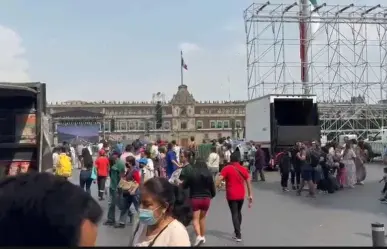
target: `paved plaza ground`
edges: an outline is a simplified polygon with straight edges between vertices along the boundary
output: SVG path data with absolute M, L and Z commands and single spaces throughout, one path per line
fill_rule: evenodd
M 377 222 L 387 224 L 387 205 L 378 201 L 382 187 L 382 183 L 378 183 L 382 176 L 382 164 L 369 164 L 367 168 L 368 174 L 364 186 L 358 186 L 354 189 L 346 189 L 333 194 L 319 194 L 316 199 L 296 195 L 294 191 L 283 193 L 280 187 L 278 172 L 267 172 L 267 182 L 254 183 L 254 206 L 249 210 L 246 204 L 243 210 L 243 219 L 242 230 L 243 242 L 238 244 L 242 246 L 363 246 L 371 246 L 371 232 L 370 223 Z M 237 244 L 231 238 L 233 230 L 229 211 L 223 192 L 218 192 L 217 196 L 213 199 L 207 221 L 207 246 L 231 246 Z M 116 229 L 100 224 L 97 246 L 127 246 L 132 232 L 131 225 L 124 229 Z M 93 183 L 92 190 L 93 196 L 97 195 L 96 185 Z M 107 201 L 102 201 L 101 204 L 105 212 L 107 209 Z M 188 228 L 193 242 L 194 238 L 192 227 Z M 77 181 L 75 173 L 73 181 Z

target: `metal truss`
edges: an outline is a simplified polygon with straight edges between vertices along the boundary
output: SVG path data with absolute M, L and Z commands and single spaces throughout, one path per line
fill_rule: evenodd
M 386 122 L 384 110 L 387 106 L 380 103 L 387 95 L 387 9 L 380 6 L 356 6 L 352 4 L 343 6 L 339 5 L 331 6 L 325 3 L 310 11 L 308 16 L 302 17 L 307 23 L 309 36 L 307 41 L 308 53 L 308 70 L 309 78 L 308 87 L 309 93 L 316 94 L 320 103 L 320 118 L 322 122 L 322 133 L 332 139 L 341 134 L 355 133 L 365 137 L 383 127 Z M 247 54 L 247 91 L 249 100 L 271 93 L 292 94 L 302 94 L 303 86 L 301 80 L 300 45 L 299 27 L 301 19 L 299 5 L 296 1 L 292 4 L 272 4 L 268 2 L 261 4 L 252 4 L 244 12 Z

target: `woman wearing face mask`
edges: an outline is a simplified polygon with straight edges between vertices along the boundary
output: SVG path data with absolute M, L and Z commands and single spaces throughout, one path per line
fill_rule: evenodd
M 192 216 L 192 211 L 190 203 L 181 188 L 168 182 L 165 178 L 158 177 L 156 178 L 152 178 L 145 182 L 141 189 L 141 196 L 139 212 L 139 223 L 136 227 L 130 246 L 139 247 L 174 246 L 191 246 L 188 234 L 185 227 L 191 222 Z

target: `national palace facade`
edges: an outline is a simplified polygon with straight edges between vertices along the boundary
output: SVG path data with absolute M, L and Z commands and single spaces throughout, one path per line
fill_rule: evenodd
M 69 101 L 61 103 L 48 103 L 48 109 L 55 141 L 56 128 L 58 125 L 91 124 L 100 124 L 100 136 L 112 140 L 132 140 L 145 137 L 154 140 L 158 139 L 175 140 L 183 145 L 187 143 L 190 137 L 195 137 L 196 141 L 210 140 L 229 136 L 242 138 L 245 118 L 245 101 L 220 102 L 210 101 L 204 102 L 196 101 L 185 85 L 180 85 L 172 100 L 161 102 L 162 120 L 161 128 L 156 129 L 156 102 L 97 102 Z M 386 123 L 387 111 L 387 104 L 383 102 L 371 105 L 364 104 L 359 96 L 347 102 L 333 103 L 319 103 L 319 114 L 322 131 L 322 135 L 327 135 L 330 140 L 341 134 L 357 134 L 364 137 L 377 134 Z
M 97 102 L 69 101 L 61 103 L 48 103 L 48 113 L 50 117 L 55 137 L 56 127 L 59 125 L 88 124 L 100 124 L 100 136 L 107 139 L 116 140 L 118 139 L 129 140 L 146 137 L 152 140 L 161 139 L 170 140 L 175 140 L 183 145 L 188 143 L 190 137 L 194 136 L 196 141 L 200 141 L 214 139 L 230 136 L 237 137 L 242 137 L 243 133 L 245 110 L 245 104 L 243 101 L 225 102 L 199 102 L 190 94 L 186 85 L 180 85 L 177 92 L 170 101 L 161 103 L 162 119 L 162 124 L 160 128 L 156 130 L 156 102 Z

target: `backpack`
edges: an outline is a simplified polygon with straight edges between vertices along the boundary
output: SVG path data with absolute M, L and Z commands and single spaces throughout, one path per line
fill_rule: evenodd
M 59 157 L 59 159 L 56 171 L 56 175 L 62 176 L 65 177 L 70 177 L 72 174 L 72 166 L 70 158 L 66 155 L 64 154 L 60 154 Z

